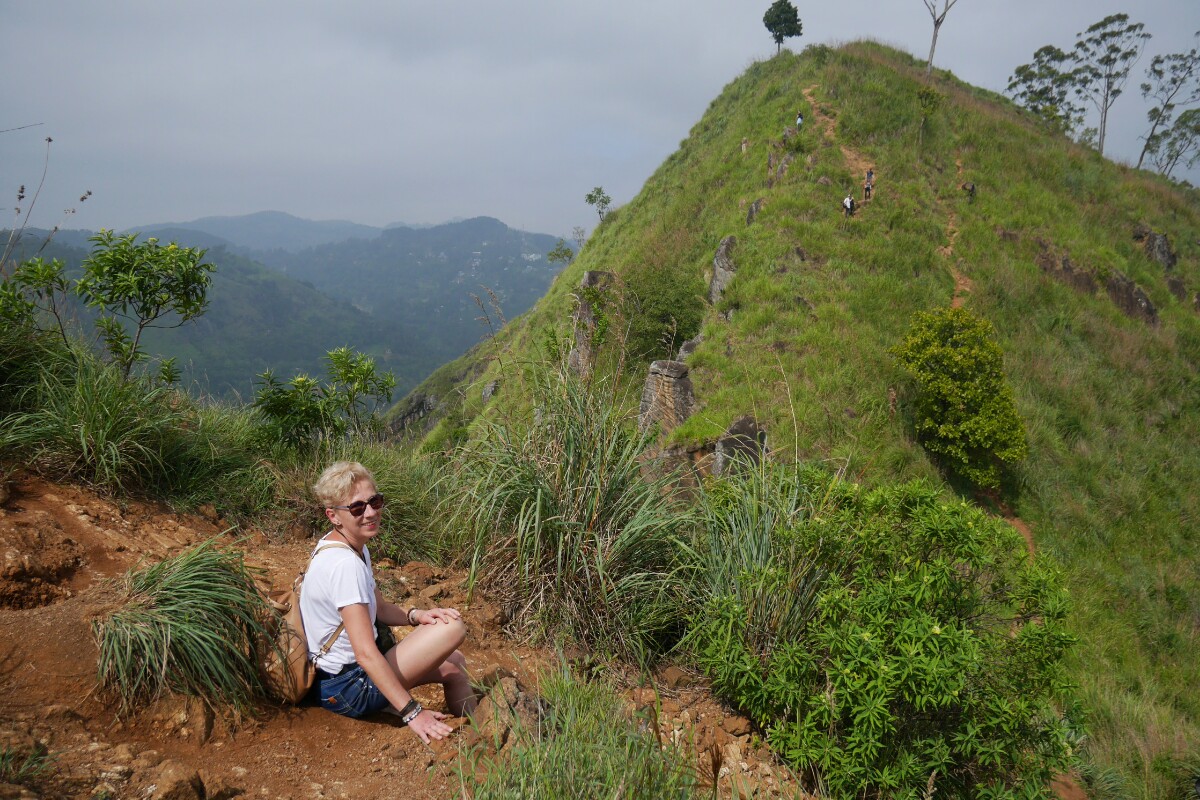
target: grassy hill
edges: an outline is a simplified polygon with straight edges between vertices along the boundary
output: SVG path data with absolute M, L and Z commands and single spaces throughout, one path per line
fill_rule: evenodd
M 1075 600 L 1072 628 L 1079 639 L 1072 664 L 1088 726 L 1093 790 L 1102 796 L 1167 797 L 1180 760 L 1200 752 L 1200 399 L 1200 312 L 1200 196 L 1154 176 L 1111 163 L 1061 137 L 1049 136 L 1009 101 L 937 71 L 931 84 L 942 101 L 932 113 L 922 113 L 923 64 L 879 44 L 855 43 L 834 51 L 820 46 L 755 64 L 729 85 L 631 203 L 610 213 L 579 255 L 535 308 L 463 358 L 440 369 L 395 411 L 401 415 L 430 393 L 439 396 L 443 418 L 433 438 L 463 431 L 477 415 L 518 408 L 527 402 L 511 369 L 532 355 L 548 329 L 566 329 L 580 279 L 586 270 L 612 271 L 644 310 L 656 287 L 673 296 L 681 327 L 659 326 L 662 345 L 635 348 L 624 378 L 636 395 L 650 358 L 667 358 L 694 332 L 690 310 L 700 313 L 703 340 L 687 360 L 700 408 L 671 438 L 679 443 L 712 440 L 737 417 L 751 413 L 766 426 L 775 458 L 829 462 L 864 485 L 923 476 L 1029 526 L 1035 546 L 1061 564 Z M 999 494 L 987 498 L 944 476 L 912 435 L 909 389 L 890 350 L 903 338 L 915 312 L 959 304 L 993 324 L 1029 441 L 1029 454 Z M 716 308 L 703 300 L 718 244 L 733 235 L 736 275 Z M 1142 225 L 1167 236 L 1179 258 L 1170 270 L 1151 258 L 1134 231 Z M 840 215 L 840 198 L 860 189 L 866 167 L 876 170 L 876 196 L 851 220 Z M 497 378 L 505 388 L 485 402 L 479 388 Z M 797 136 L 783 137 L 799 109 L 807 121 Z M 1154 308 L 1132 302 L 1134 286 Z M 978 187 L 974 199 L 960 188 L 967 181 Z

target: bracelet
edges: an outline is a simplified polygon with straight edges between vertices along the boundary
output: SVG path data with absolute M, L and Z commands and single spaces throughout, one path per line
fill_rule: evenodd
M 407 618 L 409 626 L 415 626 L 418 624 L 413 621 L 413 615 L 418 609 L 415 607 L 411 607 L 407 613 Z
M 411 699 L 400 712 L 401 720 L 403 725 L 408 725 L 424 710 L 422 705 L 414 699 Z

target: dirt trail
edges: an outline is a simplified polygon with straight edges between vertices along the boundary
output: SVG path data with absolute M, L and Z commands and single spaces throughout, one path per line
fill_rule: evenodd
M 262 797 L 283 800 L 386 797 L 437 798 L 460 796 L 459 764 L 471 769 L 479 757 L 470 748 L 470 727 L 429 748 L 388 715 L 355 722 L 310 705 L 271 709 L 234 727 L 194 703 L 172 698 L 124 719 L 94 690 L 97 654 L 89 621 L 112 607 L 101 585 L 139 563 L 150 563 L 217 535 L 228 527 L 215 515 L 176 515 L 160 505 L 132 502 L 119 506 L 86 490 L 27 478 L 0 489 L 0 746 L 27 751 L 38 742 L 54 755 L 55 770 L 34 795 L 0 784 L 0 797 L 47 798 L 162 798 L 169 785 L 178 787 L 172 798 Z M 670 666 L 654 679 L 654 689 L 632 688 L 625 692 L 630 708 L 658 703 L 661 737 L 695 744 L 700 765 L 710 764 L 714 749 L 723 766 L 719 796 L 803 797 L 795 778 L 751 734 L 749 722 L 724 708 L 696 678 Z M 401 565 L 379 558 L 376 573 L 384 595 L 420 606 L 454 606 L 462 609 L 470 631 L 463 649 L 476 679 L 508 673 L 535 694 L 540 672 L 558 665 L 555 653 L 511 640 L 501 628 L 501 609 L 484 596 L 467 603 L 464 573 L 415 562 Z M 238 543 L 250 564 L 263 570 L 267 585 L 286 585 L 305 562 L 312 540 L 275 543 L 252 531 Z M 441 688 L 422 687 L 413 694 L 435 710 L 444 707 Z
M 855 184 L 850 187 L 857 200 L 861 195 L 861 182 L 865 177 L 867 170 L 873 168 L 873 163 L 859 152 L 837 141 L 840 150 L 854 178 Z M 814 84 L 802 90 L 803 94 L 810 105 L 811 115 L 820 126 L 826 139 L 836 142 L 835 132 L 836 122 L 835 118 L 826 113 L 814 98 L 813 92 L 818 86 Z M 877 182 L 880 175 L 877 169 L 875 175 Z M 873 196 L 878 190 L 877 185 L 873 190 Z
M 953 211 L 949 211 L 947 221 L 947 245 L 938 248 L 939 254 L 947 260 L 955 285 L 954 292 L 951 303 L 952 308 L 961 308 L 965 301 L 965 296 L 973 290 L 973 282 L 960 271 L 954 257 L 954 249 L 959 232 L 957 216 Z M 957 180 L 961 182 L 963 171 L 963 165 L 961 159 L 956 159 Z

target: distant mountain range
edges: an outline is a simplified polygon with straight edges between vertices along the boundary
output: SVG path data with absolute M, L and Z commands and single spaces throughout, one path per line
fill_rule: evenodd
M 180 329 L 149 330 L 143 340 L 149 354 L 178 358 L 189 386 L 198 391 L 250 398 L 256 376 L 268 369 L 284 380 L 300 372 L 322 376 L 326 351 L 344 345 L 373 356 L 381 368 L 396 373 L 398 398 L 442 364 L 457 357 L 508 319 L 525 311 L 544 293 L 559 269 L 545 260 L 557 237 L 513 230 L 497 220 L 484 217 L 418 229 L 405 226 L 378 228 L 347 222 L 313 222 L 277 212 L 265 212 L 238 217 L 211 217 L 188 223 L 161 223 L 135 229 L 143 235 L 208 250 L 206 260 L 216 265 L 208 312 Z M 88 256 L 90 231 L 59 231 L 41 255 L 61 259 L 74 269 Z M 26 231 L 21 249 L 26 257 L 35 254 L 46 232 Z M 481 312 L 475 297 L 485 305 L 488 319 Z
M 172 231 L 189 231 L 211 235 L 234 247 L 253 251 L 278 249 L 294 253 L 307 247 L 340 242 L 352 239 L 373 239 L 385 230 L 398 227 L 420 229 L 434 226 L 394 222 L 383 228 L 365 225 L 343 220 L 312 221 L 277 211 L 263 211 L 239 216 L 210 216 L 187 222 L 156 223 L 132 228 L 128 230 L 165 238 Z

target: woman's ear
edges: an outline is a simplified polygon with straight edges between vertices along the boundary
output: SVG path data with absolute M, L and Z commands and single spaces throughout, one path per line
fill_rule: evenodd
M 336 511 L 330 508 L 326 507 L 324 510 L 325 515 L 334 526 L 335 527 L 340 527 L 341 524 L 337 518 Z

